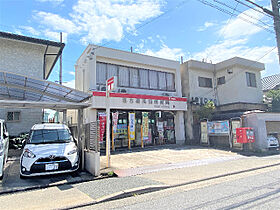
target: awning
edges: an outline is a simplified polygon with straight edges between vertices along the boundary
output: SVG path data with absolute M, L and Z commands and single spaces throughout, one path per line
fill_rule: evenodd
M 2 100 L 1 106 L 9 106 L 9 102 L 11 107 L 15 104 L 26 104 L 25 108 L 26 107 L 41 107 L 48 106 L 55 108 L 82 107 L 88 106 L 86 102 L 92 95 L 81 91 L 80 91 L 61 85 L 48 81 L 31 78 L 24 76 L 12 73 L 0 71 L 0 100 Z M 34 105 L 31 104 L 34 103 Z

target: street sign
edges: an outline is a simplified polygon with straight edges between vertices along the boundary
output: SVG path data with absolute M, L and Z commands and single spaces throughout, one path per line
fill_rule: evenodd
M 115 76 L 112 77 L 107 80 L 107 91 L 109 91 L 109 92 L 117 88 L 117 77 Z

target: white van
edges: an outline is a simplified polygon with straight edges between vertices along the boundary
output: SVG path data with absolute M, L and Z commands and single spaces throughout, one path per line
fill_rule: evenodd
M 8 157 L 9 139 L 9 133 L 8 135 L 6 124 L 4 120 L 0 119 L 0 179 L 4 178 L 3 177 L 4 171 L 4 166 L 6 162 Z

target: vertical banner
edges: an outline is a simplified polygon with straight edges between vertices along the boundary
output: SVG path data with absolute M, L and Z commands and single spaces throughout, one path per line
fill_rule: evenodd
M 135 140 L 135 113 L 129 113 L 129 132 L 130 140 Z
M 206 144 L 210 143 L 208 141 L 208 126 L 207 121 L 204 121 L 200 123 L 200 127 L 201 125 L 200 129 L 201 133 L 200 141 L 202 144 Z
M 99 132 L 100 136 L 99 134 L 100 138 L 99 139 L 100 143 L 103 143 L 103 138 L 105 133 L 106 125 L 106 113 L 102 112 L 100 112 L 98 113 L 99 125 Z
M 118 132 L 117 131 L 118 117 L 118 112 L 114 112 L 116 113 L 112 113 L 112 124 L 114 133 Z
M 143 140 L 148 140 L 149 138 L 149 123 L 148 112 L 142 112 L 142 119 L 143 135 Z

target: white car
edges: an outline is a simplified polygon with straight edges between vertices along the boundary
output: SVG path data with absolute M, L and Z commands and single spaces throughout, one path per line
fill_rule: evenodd
M 69 129 L 66 125 L 60 124 L 35 124 L 31 129 L 29 137 L 24 147 L 23 152 L 20 159 L 20 174 L 21 178 L 32 176 L 45 175 L 63 173 L 72 172 L 76 171 L 79 167 L 79 155 L 77 146 L 71 134 Z
M 279 147 L 279 143 L 277 138 L 276 137 L 272 135 L 268 135 L 267 138 L 268 149 L 269 148 L 278 148 Z
M 0 119 L 0 179 L 4 178 L 3 177 L 4 171 L 4 166 L 6 162 L 8 157 L 9 139 L 9 134 L 8 134 L 6 125 L 4 120 Z

